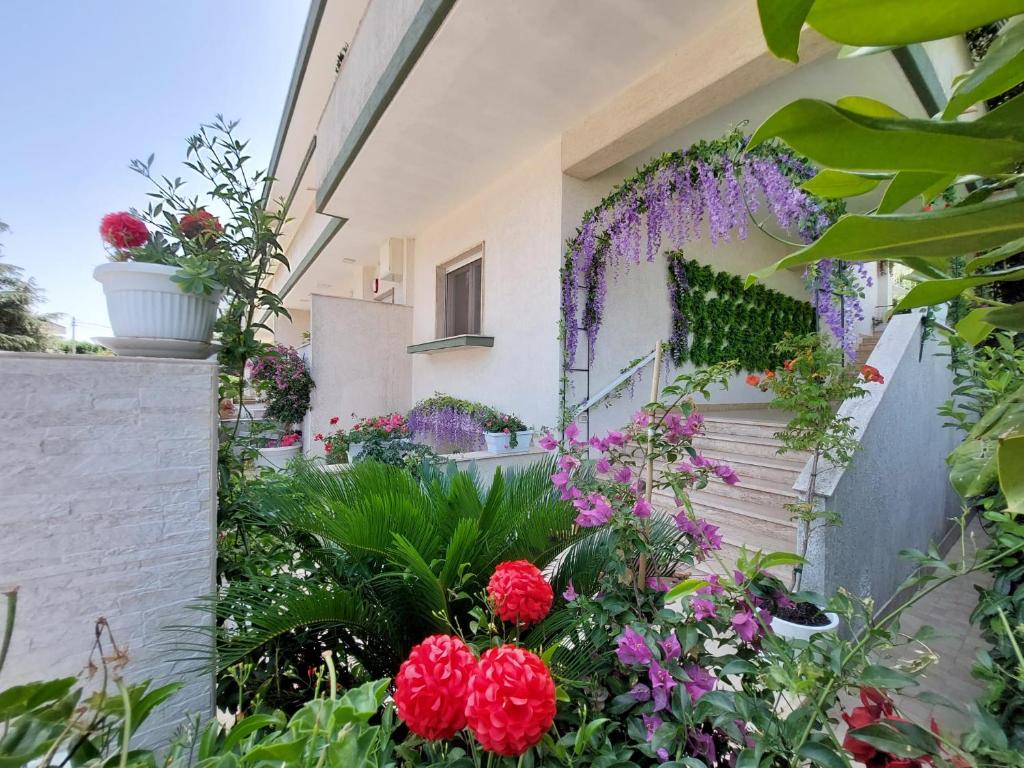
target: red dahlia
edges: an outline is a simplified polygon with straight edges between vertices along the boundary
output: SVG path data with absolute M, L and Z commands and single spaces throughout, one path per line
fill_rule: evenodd
M 118 249 L 125 249 L 138 247 L 143 245 L 149 240 L 149 233 L 145 223 L 127 212 L 109 213 L 102 217 L 100 225 L 101 236 L 105 242 Z
M 498 616 L 503 620 L 522 626 L 529 626 L 542 620 L 550 611 L 553 600 L 553 590 L 537 567 L 525 560 L 506 562 L 498 565 L 488 583 L 487 592 L 495 607 Z
M 469 728 L 484 749 L 505 756 L 518 756 L 539 742 L 552 725 L 556 710 L 555 685 L 545 664 L 538 656 L 522 648 L 507 645 L 485 651 L 470 682 L 470 690 L 465 712 Z
M 395 679 L 395 700 L 399 715 L 412 732 L 428 740 L 449 739 L 466 725 L 466 710 L 469 681 L 477 666 L 477 660 L 467 646 L 457 637 L 433 635 L 414 647 Z
M 217 218 L 204 209 L 199 209 L 192 213 L 186 214 L 179 220 L 179 225 L 183 235 L 190 238 L 205 233 L 221 231 L 222 227 Z

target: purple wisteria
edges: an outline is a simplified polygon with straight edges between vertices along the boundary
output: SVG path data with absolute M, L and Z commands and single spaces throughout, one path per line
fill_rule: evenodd
M 467 452 L 481 449 L 483 445 L 483 421 L 489 413 L 487 406 L 439 394 L 418 403 L 408 414 L 408 424 L 412 435 L 420 439 L 424 439 L 436 449 L 446 452 Z
M 799 234 L 805 241 L 812 241 L 831 223 L 834 213 L 800 188 L 800 183 L 814 175 L 814 170 L 785 149 L 763 144 L 751 153 L 742 153 L 747 138 L 735 131 L 722 139 L 695 145 L 688 150 L 661 156 L 621 185 L 597 207 L 586 213 L 576 238 L 569 241 L 562 276 L 562 307 L 566 368 L 573 367 L 582 330 L 586 335 L 591 360 L 603 319 L 609 267 L 615 275 L 646 258 L 651 263 L 663 245 L 675 250 L 701 237 L 705 230 L 712 245 L 733 238 L 746 239 L 749 216 L 764 205 L 779 226 Z M 685 335 L 685 324 L 674 318 L 673 336 Z
M 864 295 L 864 287 L 872 287 L 873 281 L 863 264 L 824 259 L 806 270 L 804 275 L 818 315 L 842 348 L 848 361 L 855 359 L 858 336 L 855 324 L 865 317 L 861 300 Z

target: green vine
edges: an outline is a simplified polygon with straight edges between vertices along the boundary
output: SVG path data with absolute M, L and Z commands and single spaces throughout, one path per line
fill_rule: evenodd
M 778 368 L 782 361 L 773 349 L 776 341 L 787 334 L 800 335 L 812 332 L 815 327 L 815 313 L 810 304 L 757 284 L 744 290 L 742 277 L 725 272 L 716 272 L 710 266 L 686 259 L 682 251 L 667 253 L 669 290 L 673 319 L 672 340 L 669 347 L 673 363 L 678 367 L 687 362 L 701 367 L 731 360 L 737 361 L 739 370 L 758 371 Z

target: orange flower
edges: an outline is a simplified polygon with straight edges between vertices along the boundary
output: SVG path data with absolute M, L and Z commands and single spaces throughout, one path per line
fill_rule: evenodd
M 749 374 L 746 378 L 746 383 L 751 386 L 758 386 L 760 383 L 760 377 L 756 374 Z
M 861 374 L 867 383 L 884 383 L 884 378 L 876 367 L 868 365 L 864 365 L 861 369 Z
M 764 373 L 764 378 L 767 380 L 772 380 L 776 378 L 776 373 L 772 370 L 766 370 Z
M 784 362 L 783 366 L 785 370 L 791 372 L 795 364 L 795 360 L 791 359 Z

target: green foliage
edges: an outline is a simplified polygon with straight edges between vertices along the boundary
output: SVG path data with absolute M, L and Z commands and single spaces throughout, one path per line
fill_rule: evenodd
M 50 340 L 44 328 L 44 318 L 35 311 L 36 305 L 42 301 L 43 295 L 33 279 L 23 279 L 23 270 L 16 266 L 0 262 L 0 350 L 11 351 L 45 351 Z M 7 232 L 8 226 L 0 219 L 0 233 Z M 0 259 L 3 254 L 0 247 Z
M 364 443 L 362 451 L 356 459 L 356 463 L 371 461 L 391 466 L 404 468 L 417 478 L 423 475 L 425 467 L 436 467 L 444 461 L 428 446 L 403 440 L 393 440 L 373 439 Z
M 58 351 L 64 354 L 91 355 L 108 355 L 112 353 L 104 347 L 90 342 L 82 341 L 61 340 L 58 346 Z
M 812 305 L 757 284 L 744 290 L 742 277 L 725 272 L 715 272 L 712 267 L 685 258 L 682 252 L 668 254 L 669 297 L 676 299 L 673 314 L 675 325 L 670 352 L 676 367 L 688 361 L 700 367 L 726 361 L 736 361 L 739 370 L 760 371 L 777 367 L 782 359 L 772 343 L 788 334 L 804 334 L 814 328 L 815 316 Z M 680 266 L 685 277 L 685 283 L 680 278 Z

